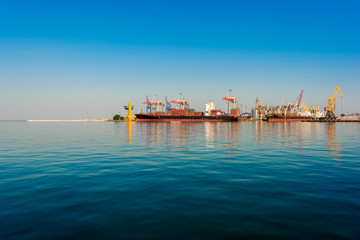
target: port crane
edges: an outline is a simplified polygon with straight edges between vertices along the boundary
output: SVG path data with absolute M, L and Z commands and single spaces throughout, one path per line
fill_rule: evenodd
M 255 107 L 258 108 L 258 112 L 259 114 L 263 114 L 262 107 L 261 103 L 260 105 L 259 97 L 256 98 Z
M 277 110 L 277 113 L 280 114 L 282 113 L 282 110 L 285 99 L 284 98 L 280 106 Z
M 165 104 L 166 108 L 165 106 L 166 112 L 170 111 L 172 107 L 170 103 L 168 101 L 166 96 L 165 99 Z
M 285 109 L 284 114 L 285 115 L 287 115 L 288 111 L 289 109 L 291 113 L 290 105 L 291 107 L 291 103 L 289 101 Z
M 164 106 L 164 104 L 163 102 L 158 100 L 156 95 L 155 93 L 151 101 L 150 102 L 148 97 L 147 95 L 147 100 L 142 104 L 147 104 L 146 109 L 146 113 L 153 113 L 157 111 L 162 111 Z
M 229 108 L 229 102 L 232 102 L 234 104 L 233 107 L 234 108 L 238 108 L 238 98 L 234 96 L 231 89 L 229 89 L 229 92 L 226 97 L 224 97 L 221 99 L 226 101 L 225 103 L 225 107 L 227 110 L 228 115 L 230 113 Z
M 301 102 L 304 90 L 302 90 L 298 98 L 297 108 L 298 107 L 299 109 Z
M 179 93 L 179 95 L 177 99 L 175 100 L 170 101 L 170 103 L 172 103 L 176 104 L 178 109 L 189 109 L 189 102 L 183 97 L 181 93 Z
M 342 98 L 342 95 L 340 89 L 338 85 L 335 85 L 335 86 L 330 96 L 326 101 L 328 101 L 328 107 L 326 107 L 325 106 L 324 111 L 326 111 L 326 117 L 329 118 L 335 118 L 335 111 L 334 107 L 337 94 L 339 92 L 340 97 Z
M 300 94 L 296 99 L 294 103 L 295 104 L 290 104 L 289 109 L 291 113 L 299 112 L 301 107 L 301 102 L 304 90 L 302 90 Z
M 147 105 L 146 108 L 146 114 L 150 113 L 151 111 L 151 104 L 148 97 L 147 95 L 146 98 L 147 100 L 144 102 L 142 103 Z

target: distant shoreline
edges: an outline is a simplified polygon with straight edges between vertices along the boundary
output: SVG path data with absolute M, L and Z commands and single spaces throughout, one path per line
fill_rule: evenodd
M 111 121 L 113 120 L 105 119 L 79 119 L 67 120 L 63 120 L 50 119 L 46 120 L 0 120 L 0 122 L 100 122 Z
M 80 119 L 76 120 L 77 119 L 73 120 L 26 120 L 26 122 L 100 122 L 109 121 L 109 119 Z

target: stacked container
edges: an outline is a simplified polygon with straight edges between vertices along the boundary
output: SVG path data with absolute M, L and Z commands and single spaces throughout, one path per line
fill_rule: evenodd
M 229 115 L 234 116 L 240 116 L 240 108 L 232 108 L 231 110 L 231 114 Z

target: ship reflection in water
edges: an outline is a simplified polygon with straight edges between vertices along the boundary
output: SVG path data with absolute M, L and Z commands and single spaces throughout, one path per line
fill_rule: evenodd
M 137 140 L 143 142 L 147 146 L 161 145 L 171 147 L 179 151 L 189 150 L 189 146 L 194 142 L 205 143 L 206 148 L 214 148 L 218 145 L 220 140 L 222 146 L 236 146 L 241 133 L 240 134 L 241 125 L 237 122 L 160 122 L 135 122 L 136 131 L 140 131 L 143 138 Z M 131 137 L 130 135 L 129 135 L 129 142 Z
M 133 127 L 139 137 L 135 140 L 139 144 L 143 144 L 148 147 L 155 146 L 162 146 L 168 150 L 173 151 L 191 151 L 197 144 L 209 151 L 219 148 L 228 150 L 224 156 L 233 156 L 236 151 L 245 150 L 250 150 L 255 143 L 253 150 L 259 154 L 269 152 L 272 148 L 275 150 L 280 146 L 295 150 L 300 154 L 310 154 L 306 151 L 313 148 L 307 144 L 313 140 L 320 141 L 321 135 L 325 133 L 328 143 L 328 152 L 334 160 L 340 161 L 342 148 L 341 142 L 336 139 L 335 123 L 316 123 L 294 122 L 271 122 L 255 121 L 253 122 L 202 122 L 198 123 L 194 122 L 127 122 L 127 135 L 129 144 L 133 144 Z

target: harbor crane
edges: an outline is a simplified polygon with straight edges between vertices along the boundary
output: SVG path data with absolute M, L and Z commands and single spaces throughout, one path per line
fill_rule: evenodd
M 235 105 L 232 105 L 234 106 L 232 107 L 237 109 L 238 107 L 238 98 L 234 96 L 231 89 L 229 89 L 229 92 L 226 97 L 225 97 L 221 99 L 226 101 L 225 103 L 225 107 L 227 110 L 228 115 L 230 113 L 229 108 L 229 102 L 231 102 Z
M 299 109 L 301 102 L 304 90 L 302 90 L 298 98 L 297 108 L 298 107 Z
M 302 102 L 300 106 L 299 108 L 298 106 L 297 115 L 299 115 L 301 111 L 302 108 L 305 112 L 306 112 L 310 113 L 312 110 L 313 105 L 310 109 L 305 102 Z
M 147 95 L 146 98 L 147 99 L 144 103 L 143 101 L 143 104 L 147 104 L 146 109 L 146 114 L 150 113 L 151 111 L 151 104 Z
M 290 104 L 289 108 L 290 110 L 290 112 L 295 113 L 295 112 L 300 110 L 301 106 L 301 102 L 304 90 L 302 90 L 300 94 L 296 99 L 294 103 L 295 104 Z
M 342 95 L 340 89 L 338 85 L 335 85 L 335 86 L 330 96 L 326 101 L 328 101 L 328 107 L 326 107 L 325 106 L 324 111 L 326 111 L 326 118 L 335 118 L 335 102 L 338 91 L 340 96 L 342 99 Z
M 263 114 L 262 107 L 261 103 L 260 105 L 259 97 L 256 98 L 255 107 L 259 109 L 258 110 L 259 114 Z
M 142 104 L 147 104 L 146 111 L 147 115 L 149 113 L 153 113 L 157 111 L 163 111 L 164 104 L 163 102 L 158 100 L 156 95 L 155 93 L 151 101 L 150 102 L 148 97 L 147 95 L 147 100 Z
M 172 106 L 171 105 L 168 101 L 166 95 L 165 98 L 165 104 L 166 108 L 165 106 L 166 111 L 165 109 L 166 113 L 171 110 Z
M 179 93 L 179 95 L 177 99 L 175 100 L 170 101 L 170 103 L 172 103 L 176 104 L 178 109 L 189 109 L 189 102 L 183 97 L 181 93 Z

